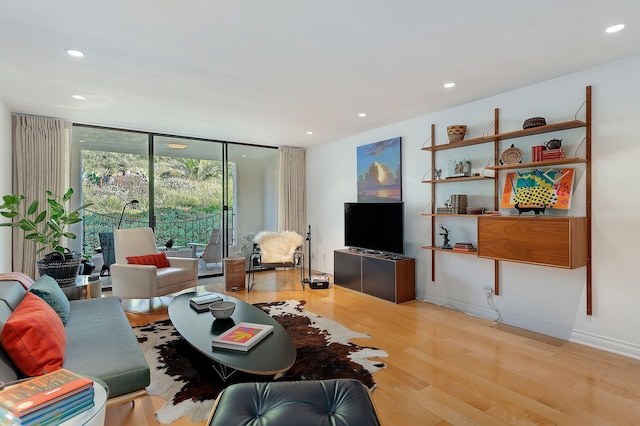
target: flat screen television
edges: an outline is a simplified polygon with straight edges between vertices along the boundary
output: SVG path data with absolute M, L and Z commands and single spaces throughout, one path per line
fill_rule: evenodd
M 346 202 L 344 206 L 345 228 L 345 245 L 351 248 L 361 249 L 394 254 L 404 254 L 404 211 L 402 202 L 372 203 L 366 203 Z

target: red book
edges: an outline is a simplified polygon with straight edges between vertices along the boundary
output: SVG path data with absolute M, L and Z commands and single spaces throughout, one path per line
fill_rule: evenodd
M 534 146 L 530 149 L 532 149 L 532 160 L 533 162 L 537 162 L 542 161 L 542 153 L 545 149 L 545 147 L 541 145 L 537 146 Z
M 92 380 L 65 369 L 60 369 L 56 371 L 24 381 L 0 391 L 0 409 L 12 413 L 18 417 L 21 417 L 78 392 L 93 386 Z

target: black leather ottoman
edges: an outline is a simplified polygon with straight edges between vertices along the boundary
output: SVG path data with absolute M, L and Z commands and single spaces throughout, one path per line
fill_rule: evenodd
M 209 425 L 221 426 L 238 425 L 282 426 L 325 425 L 329 426 L 348 425 L 359 426 L 380 425 L 373 403 L 365 386 L 356 379 L 337 379 L 333 380 L 263 383 L 242 383 L 229 386 L 218 397 L 209 419 Z

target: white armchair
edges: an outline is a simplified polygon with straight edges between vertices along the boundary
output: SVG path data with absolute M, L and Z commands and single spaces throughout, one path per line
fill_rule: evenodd
M 128 264 L 127 256 L 140 256 L 158 253 L 152 228 L 133 228 L 131 229 L 118 229 L 114 231 L 114 241 L 116 257 L 115 263 L 111 265 L 112 294 L 123 299 L 148 299 L 174 293 L 197 285 L 198 279 L 198 265 L 196 259 L 184 258 L 175 258 L 167 257 L 170 267 L 158 268 L 152 265 Z

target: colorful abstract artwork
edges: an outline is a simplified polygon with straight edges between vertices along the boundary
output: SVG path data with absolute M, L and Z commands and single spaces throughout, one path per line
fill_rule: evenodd
M 390 139 L 362 146 L 357 148 L 358 202 L 390 202 L 402 200 L 401 170 L 401 137 Z
M 517 208 L 540 207 L 558 209 L 570 209 L 574 175 L 574 168 L 542 168 L 529 171 L 519 171 L 507 173 L 500 208 Z

